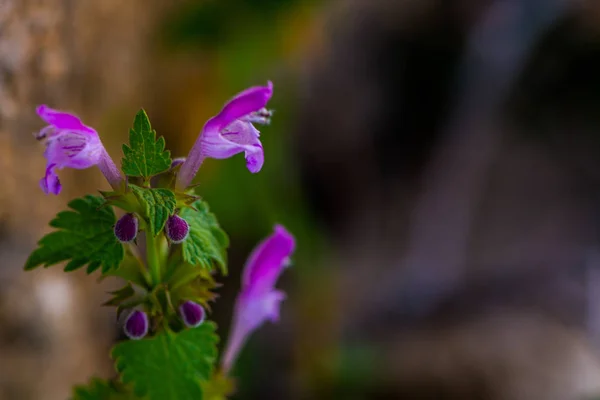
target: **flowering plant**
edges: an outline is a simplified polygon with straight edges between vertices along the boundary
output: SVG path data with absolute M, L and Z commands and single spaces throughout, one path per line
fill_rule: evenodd
M 274 89 L 269 81 L 267 86 L 251 87 L 232 98 L 215 117 L 208 120 L 186 158 L 172 159 L 162 137 L 157 139 L 144 110 L 137 112 L 129 137 L 129 144 L 123 146 L 122 169 L 118 169 L 104 147 L 97 132 L 74 115 L 52 109 L 45 105 L 38 107 L 37 113 L 47 124 L 35 137 L 45 141 L 47 166 L 39 187 L 47 194 L 59 195 L 62 187 L 57 172 L 64 168 L 81 169 L 98 166 L 112 188 L 99 196 L 89 195 L 69 202 L 70 210 L 61 212 L 49 223 L 55 230 L 42 238 L 24 266 L 26 270 L 67 262 L 64 270 L 69 272 L 86 266 L 88 274 L 99 270 L 102 277 L 118 277 L 126 282 L 122 288 L 113 292 L 105 305 L 116 307 L 117 317 L 124 316 L 123 330 L 129 339 L 116 344 L 111 354 L 119 376 L 112 380 L 94 379 L 87 385 L 74 388 L 73 399 L 143 399 L 158 400 L 181 399 L 224 399 L 231 391 L 230 373 L 237 356 L 250 334 L 267 320 L 277 321 L 284 293 L 274 288 L 280 274 L 289 263 L 295 247 L 294 237 L 281 225 L 252 252 L 243 271 L 241 292 L 236 301 L 232 326 L 227 345 L 219 362 L 215 324 L 206 320 L 211 301 L 215 301 L 216 273 L 227 274 L 226 251 L 230 241 L 205 202 L 195 193 L 192 181 L 205 158 L 223 159 L 244 152 L 248 171 L 258 173 L 264 164 L 264 153 L 255 124 L 269 124 L 271 113 L 266 107 Z

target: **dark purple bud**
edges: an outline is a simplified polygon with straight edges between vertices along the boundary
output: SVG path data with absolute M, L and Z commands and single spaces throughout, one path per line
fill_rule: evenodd
M 173 243 L 180 243 L 184 241 L 187 237 L 189 232 L 189 225 L 184 219 L 177 215 L 174 215 L 169 217 L 166 223 L 165 228 L 165 232 L 168 239 Z
M 172 160 L 171 169 L 172 169 L 184 163 L 186 159 L 185 157 L 180 157 Z
M 128 213 L 121 217 L 117 222 L 114 227 L 114 233 L 117 238 L 120 242 L 127 243 L 132 241 L 136 238 L 138 230 L 138 220 L 133 213 Z
M 190 301 L 186 301 L 180 305 L 179 310 L 181 316 L 186 326 L 190 327 L 190 328 L 199 326 L 204 321 L 205 317 L 205 313 L 204 308 L 200 305 L 194 302 Z
M 143 338 L 148 333 L 149 323 L 147 315 L 143 311 L 135 310 L 127 317 L 125 322 L 124 331 L 127 336 L 131 339 L 135 340 Z

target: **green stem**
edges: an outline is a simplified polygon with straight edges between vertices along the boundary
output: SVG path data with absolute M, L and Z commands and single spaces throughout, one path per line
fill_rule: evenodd
M 161 282 L 160 271 L 160 263 L 158 254 L 157 249 L 157 242 L 161 237 L 153 237 L 152 233 L 146 230 L 146 256 L 148 267 L 152 280 L 152 286 L 155 287 Z
M 131 244 L 128 247 L 128 253 L 133 260 L 136 264 L 140 271 L 148 287 L 152 287 L 152 279 L 148 271 L 145 267 L 139 254 L 139 251 L 137 247 Z

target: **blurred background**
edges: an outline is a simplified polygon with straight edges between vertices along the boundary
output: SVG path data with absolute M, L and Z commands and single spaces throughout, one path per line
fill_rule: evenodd
M 24 273 L 21 268 L 52 217 L 71 199 L 107 186 L 98 170 L 62 171 L 63 194 L 45 197 L 37 185 L 44 171 L 43 146 L 31 136 L 44 125 L 34 113 L 37 104 L 73 111 L 98 130 L 112 157 L 118 160 L 135 112 L 143 106 L 174 156 L 185 156 L 207 118 L 215 114 L 229 97 L 248 86 L 274 81 L 273 123 L 261 129 L 266 161 L 261 174 L 249 174 L 242 156 L 205 162 L 197 178 L 200 192 L 231 237 L 230 267 L 212 316 L 225 340 L 243 263 L 254 245 L 281 222 L 298 237 L 294 267 L 285 273 L 279 285 L 289 293 L 278 325 L 267 324 L 253 336 L 234 370 L 239 388 L 235 399 L 590 399 L 600 391 L 600 3 L 593 0 L 189 0 L 0 0 L 0 391 L 0 399 L 67 399 L 72 385 L 85 383 L 91 376 L 113 377 L 108 351 L 121 334 L 112 311 L 98 307 L 118 282 L 101 282 L 83 272 L 65 275 L 59 267 Z

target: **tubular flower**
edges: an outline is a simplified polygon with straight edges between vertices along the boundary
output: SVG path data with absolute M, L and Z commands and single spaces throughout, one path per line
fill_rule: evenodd
M 249 88 L 241 92 L 225 104 L 221 112 L 207 121 L 193 147 L 181 167 L 177 177 L 177 187 L 182 190 L 188 187 L 205 158 L 225 159 L 242 152 L 245 153 L 247 167 L 250 172 L 255 173 L 260 171 L 264 162 L 264 155 L 262 145 L 259 139 L 260 133 L 252 123 L 266 124 L 270 123 L 271 112 L 265 108 L 273 93 L 273 86 L 270 80 L 266 86 L 257 86 Z
M 282 226 L 276 224 L 273 234 L 268 237 L 256 247 L 249 257 L 243 271 L 241 291 L 237 298 L 234 313 L 234 318 L 222 361 L 223 372 L 227 373 L 231 368 L 237 356 L 250 334 L 268 320 L 276 323 L 279 319 L 280 303 L 286 297 L 284 292 L 275 289 L 274 287 L 283 269 L 289 265 L 290 257 L 295 248 L 295 238 Z
M 113 188 L 119 188 L 123 180 L 120 172 L 106 151 L 97 133 L 94 129 L 83 124 L 80 119 L 73 115 L 55 110 L 45 105 L 37 107 L 37 114 L 49 125 L 41 129 L 36 135 L 37 140 L 46 139 L 46 148 L 44 155 L 47 160 L 45 175 L 40 181 L 40 186 L 45 193 L 59 194 L 62 187 L 55 170 L 64 168 L 85 169 L 95 165 L 99 167 Z

